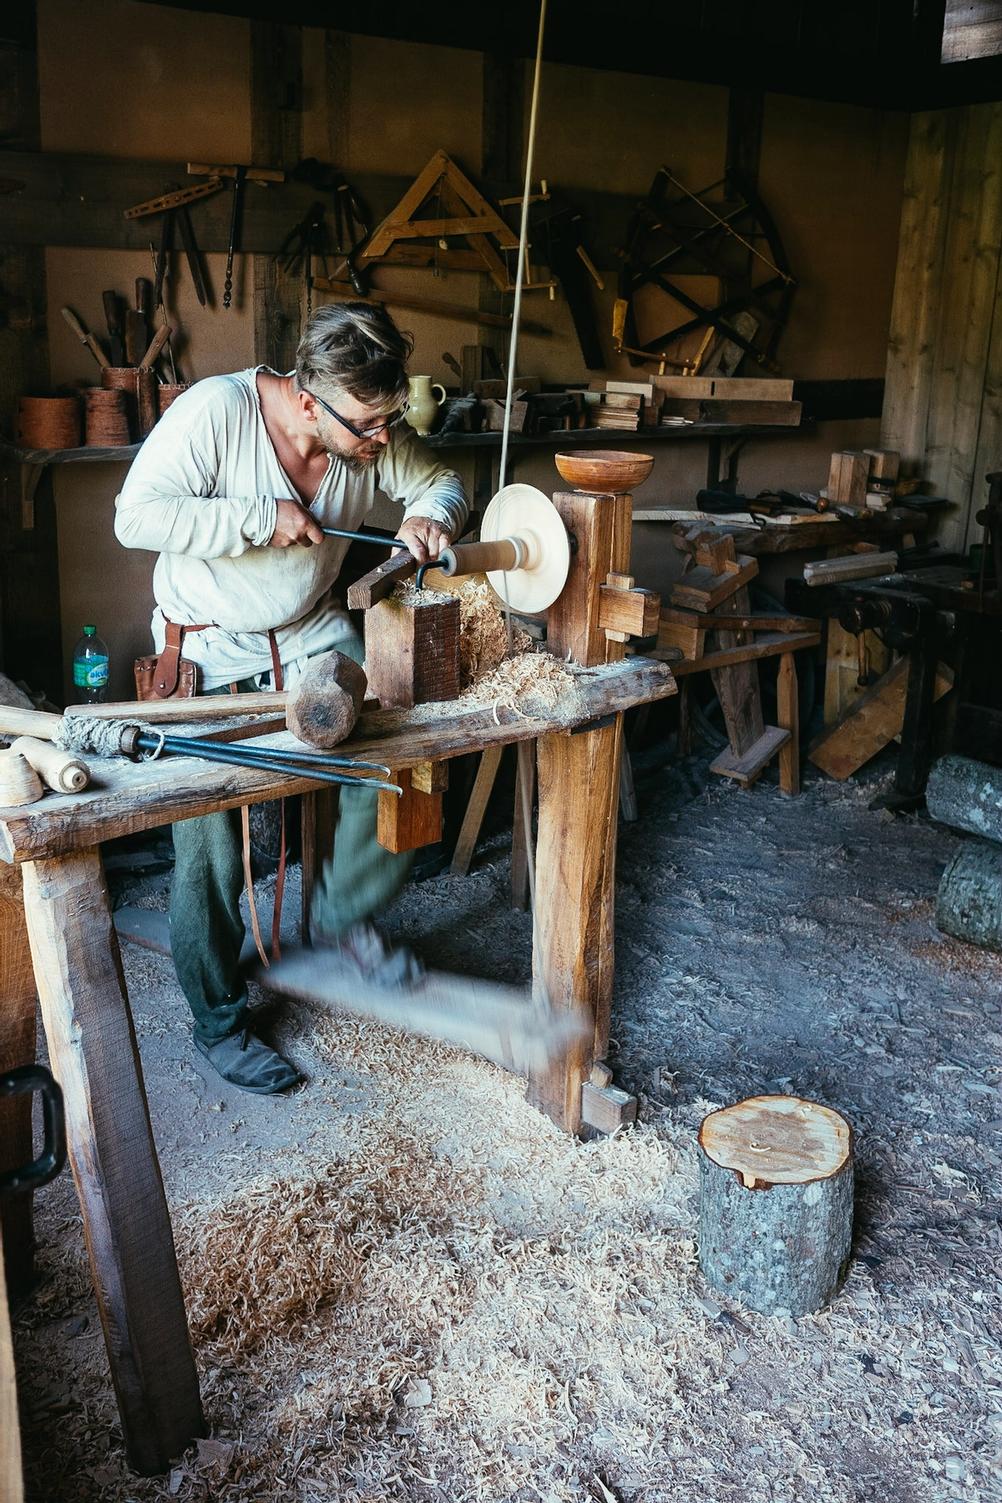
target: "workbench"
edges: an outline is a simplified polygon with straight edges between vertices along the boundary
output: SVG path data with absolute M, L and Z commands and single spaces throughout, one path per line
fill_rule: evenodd
M 178 757 L 142 762 L 92 760 L 93 785 L 80 796 L 47 795 L 38 803 L 0 810 L 0 858 L 23 876 L 23 919 L 9 868 L 0 889 L 0 1062 L 17 1063 L 33 1033 L 35 1000 L 23 959 L 25 926 L 52 1068 L 64 1091 L 68 1145 L 129 1460 L 137 1472 L 160 1473 L 205 1429 L 171 1230 L 100 850 L 101 841 L 208 813 L 318 789 L 317 782 Z M 539 802 L 532 984 L 553 1008 L 572 1011 L 587 1027 L 529 1086 L 529 1098 L 568 1132 L 580 1129 L 581 1087 L 607 1049 L 613 973 L 613 891 L 623 711 L 674 694 L 677 686 L 662 663 L 636 657 L 577 672 L 582 697 L 579 719 L 550 715 L 514 716 L 499 725 L 491 707 L 466 708 L 455 702 L 367 713 L 338 752 L 383 762 L 397 771 L 523 740 L 538 740 Z M 298 745 L 287 732 L 254 738 L 254 746 Z

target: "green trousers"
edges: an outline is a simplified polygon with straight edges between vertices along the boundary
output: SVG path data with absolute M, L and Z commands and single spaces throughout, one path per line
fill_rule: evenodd
M 177 976 L 193 1014 L 195 1035 L 205 1042 L 214 1042 L 244 1025 L 248 994 L 238 966 L 245 930 L 240 908 L 243 879 L 241 820 L 238 808 L 180 822 L 173 826 L 175 864 L 170 897 L 170 922 L 172 950 Z M 310 927 L 316 939 L 335 939 L 355 923 L 372 918 L 393 900 L 407 880 L 413 860 L 412 852 L 395 856 L 376 841 L 377 791 L 341 787 L 334 859 L 327 861 L 314 890 Z M 363 646 L 357 639 L 339 644 L 339 650 L 361 662 Z M 257 680 L 243 680 L 237 686 L 243 693 L 261 687 Z

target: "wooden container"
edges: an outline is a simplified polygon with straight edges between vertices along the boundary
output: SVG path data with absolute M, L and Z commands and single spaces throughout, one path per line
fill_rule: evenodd
M 135 441 L 146 436 L 155 424 L 157 416 L 156 376 L 152 369 L 132 367 L 105 367 L 100 375 L 104 389 L 124 391 L 126 398 L 126 403 L 131 440 Z
M 81 406 L 78 396 L 49 397 L 26 396 L 19 399 L 17 412 L 16 431 L 17 444 L 26 449 L 68 449 L 80 446 L 82 433 Z
M 125 446 L 131 443 L 125 391 L 95 387 L 85 391 L 85 441 L 87 445 L 107 448 Z
M 156 392 L 158 416 L 162 416 L 165 410 L 184 392 L 189 389 L 191 383 L 165 383 L 157 386 Z
M 554 460 L 557 470 L 563 479 L 575 489 L 593 493 L 629 493 L 647 478 L 654 464 L 654 456 L 646 454 L 598 449 L 555 453 Z

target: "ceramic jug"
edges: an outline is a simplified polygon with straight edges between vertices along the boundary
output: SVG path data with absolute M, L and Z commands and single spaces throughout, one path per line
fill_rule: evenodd
M 423 436 L 430 433 L 436 418 L 437 410 L 446 398 L 445 388 L 437 383 L 432 383 L 429 375 L 420 375 L 409 378 L 409 403 L 406 415 L 406 421 L 418 434 Z

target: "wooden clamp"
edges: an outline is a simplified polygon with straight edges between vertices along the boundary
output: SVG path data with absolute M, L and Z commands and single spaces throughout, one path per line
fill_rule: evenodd
M 659 594 L 653 591 L 634 587 L 634 577 L 626 574 L 608 573 L 605 584 L 599 587 L 599 626 L 605 630 L 607 640 L 625 642 L 632 636 L 641 637 L 654 636 L 658 634 L 661 602 Z

